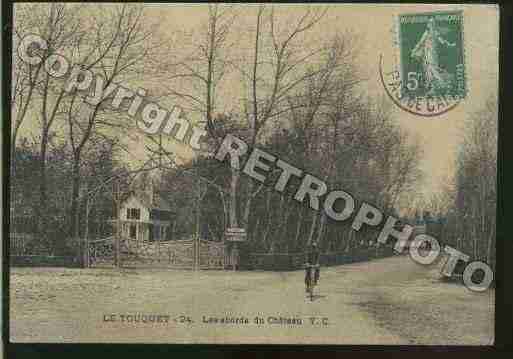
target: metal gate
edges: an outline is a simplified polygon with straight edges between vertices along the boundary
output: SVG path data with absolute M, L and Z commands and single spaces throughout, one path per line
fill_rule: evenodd
M 198 250 L 196 254 L 197 258 L 197 264 L 199 269 L 223 269 L 225 266 L 225 247 L 224 243 L 204 240 L 200 240 L 199 243 Z
M 139 268 L 160 268 L 193 269 L 223 269 L 225 266 L 225 245 L 220 242 L 193 239 L 187 240 L 159 241 L 145 241 L 122 238 L 120 242 L 119 254 L 120 260 L 120 267 Z M 89 242 L 89 266 L 94 267 L 116 267 L 116 242 L 114 237 Z

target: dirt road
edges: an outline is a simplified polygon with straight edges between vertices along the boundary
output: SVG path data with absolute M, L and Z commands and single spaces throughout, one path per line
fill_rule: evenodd
M 329 268 L 323 268 L 316 298 L 312 303 L 305 297 L 302 271 L 281 273 L 267 272 L 132 270 L 117 271 L 113 270 L 40 269 L 16 268 L 11 271 L 11 342 L 120 342 L 143 343 L 283 343 L 328 344 L 487 344 L 493 343 L 494 307 L 494 292 L 474 293 L 459 285 L 438 281 L 438 268 L 428 268 L 415 264 L 408 257 L 403 256 Z

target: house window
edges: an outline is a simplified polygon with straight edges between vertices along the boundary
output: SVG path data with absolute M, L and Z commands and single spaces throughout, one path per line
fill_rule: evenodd
M 127 211 L 127 219 L 132 219 L 139 220 L 140 218 L 140 209 L 138 208 L 128 208 Z
M 171 212 L 169 211 L 155 209 L 151 209 L 150 214 L 150 219 L 155 220 L 166 220 L 166 221 L 171 219 Z
M 136 236 L 136 225 L 132 225 L 134 224 L 130 225 L 129 230 L 129 234 L 130 238 L 134 238 L 135 240 Z

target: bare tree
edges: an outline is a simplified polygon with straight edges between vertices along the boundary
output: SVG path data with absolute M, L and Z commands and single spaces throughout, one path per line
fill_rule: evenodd
M 120 130 L 128 128 L 131 119 L 121 111 L 126 103 L 113 107 L 108 106 L 107 102 L 113 99 L 113 90 L 110 95 L 102 96 L 105 91 L 116 87 L 119 82 L 146 79 L 143 73 L 153 61 L 152 52 L 161 45 L 155 35 L 155 29 L 144 15 L 143 5 L 106 5 L 101 11 L 81 5 L 73 4 L 22 4 L 16 8 L 19 15 L 17 38 L 21 38 L 27 33 L 35 33 L 46 41 L 46 49 L 40 49 L 41 63 L 37 65 L 30 65 L 17 62 L 18 67 L 22 69 L 14 82 L 13 89 L 15 96 L 14 107 L 16 114 L 12 141 L 14 147 L 19 129 L 28 113 L 37 114 L 39 137 L 40 176 L 39 185 L 40 198 L 36 210 L 41 221 L 40 230 L 45 231 L 44 207 L 47 201 L 47 181 L 46 158 L 50 139 L 53 133 L 64 132 L 71 150 L 72 180 L 71 215 L 75 219 L 71 224 L 71 233 L 77 234 L 78 200 L 81 179 L 80 170 L 83 155 L 90 145 L 95 145 L 93 139 L 119 137 Z M 78 67 L 85 71 L 89 71 L 93 74 L 92 90 L 85 92 L 66 88 L 63 78 L 56 78 L 41 68 L 47 59 L 54 54 L 65 56 L 70 70 Z M 121 146 L 122 142 L 114 141 Z
M 460 250 L 470 255 L 473 260 L 483 260 L 493 267 L 495 263 L 496 213 L 497 195 L 496 189 L 497 173 L 497 151 L 498 123 L 497 102 L 496 98 L 489 98 L 481 109 L 472 114 L 467 118 L 463 141 L 458 154 L 454 176 L 444 187 L 421 204 L 442 221 L 443 229 L 441 235 L 444 242 L 450 243 Z
M 166 64 L 169 82 L 166 92 L 190 113 L 199 114 L 206 124 L 210 139 L 218 145 L 223 135 L 230 131 L 243 138 L 251 146 L 265 146 L 272 141 L 277 129 L 291 128 L 291 137 L 276 138 L 278 142 L 292 140 L 303 145 L 293 158 L 302 166 L 306 161 L 309 165 L 306 169 L 317 174 L 323 179 L 354 188 L 370 197 L 388 197 L 382 201 L 392 208 L 402 190 L 411 184 L 418 157 L 407 156 L 409 147 L 404 136 L 398 136 L 392 123 L 392 116 L 379 106 L 365 102 L 358 92 L 358 86 L 364 79 L 357 69 L 358 37 L 352 32 L 343 33 L 328 41 L 304 45 L 313 40 L 314 28 L 322 21 L 326 8 L 308 7 L 299 17 L 285 19 L 276 7 L 269 5 L 259 5 L 252 14 L 254 22 L 249 32 L 237 31 L 237 12 L 233 7 L 210 5 L 205 27 L 201 33 L 190 37 L 193 49 L 179 60 L 174 59 Z M 298 239 L 305 228 L 293 220 L 306 216 L 303 211 L 294 217 L 295 210 L 284 195 L 278 198 L 284 210 L 278 211 L 269 205 L 274 193 L 264 190 L 264 185 L 250 179 L 243 180 L 238 170 L 232 169 L 225 183 L 228 188 L 228 223 L 232 226 L 244 226 L 247 231 L 267 225 L 263 236 L 268 247 L 276 246 L 275 239 L 283 235 L 292 223 Z M 238 101 L 240 108 L 235 106 L 231 113 L 220 114 L 223 103 L 224 79 L 229 75 L 230 85 L 239 80 L 242 88 Z M 321 239 L 326 233 L 327 219 L 314 212 L 312 216 L 309 237 Z M 153 137 L 152 142 L 162 154 L 166 154 L 171 163 L 175 155 Z M 389 157 L 382 167 L 378 166 L 381 157 L 372 153 L 375 145 Z M 243 49 L 231 46 L 239 33 L 247 38 Z M 252 211 L 268 208 L 263 217 L 259 214 L 252 224 Z M 379 169 L 388 176 L 377 184 L 371 183 L 380 176 Z M 400 158 L 392 154 L 399 148 L 404 149 Z M 392 127 L 393 133 L 383 138 Z M 349 168 L 358 167 L 354 174 Z M 225 126 L 227 117 L 231 126 Z M 397 168 L 398 174 L 391 175 Z M 284 153 L 292 154 L 290 149 Z
M 20 19 L 20 27 L 17 32 L 17 38 L 21 38 L 30 33 L 36 33 L 46 41 L 47 49 L 40 49 L 39 54 L 42 60 L 40 64 L 33 66 L 25 64 L 19 64 L 18 68 L 25 69 L 21 73 L 21 78 L 14 82 L 23 81 L 23 88 L 17 96 L 19 107 L 16 117 L 12 142 L 15 147 L 16 140 L 20 126 L 24 121 L 29 110 L 35 114 L 39 122 L 39 202 L 36 206 L 36 217 L 40 219 L 39 225 L 42 236 L 46 226 L 44 206 L 47 202 L 46 158 L 52 129 L 61 103 L 64 97 L 64 88 L 53 94 L 55 81 L 47 72 L 41 70 L 42 65 L 48 57 L 63 50 L 74 37 L 78 36 L 78 25 L 77 10 L 80 6 L 57 4 L 46 5 L 36 4 L 24 4 L 17 8 Z M 22 93 L 26 93 L 26 96 L 18 96 Z M 37 95 L 37 101 L 33 98 Z M 24 97 L 24 101 L 20 100 Z
M 482 109 L 469 117 L 467 130 L 462 148 L 459 154 L 456 177 L 456 200 L 455 205 L 460 221 L 464 221 L 465 225 L 461 226 L 465 234 L 465 243 L 471 246 L 473 258 L 486 259 L 488 263 L 492 263 L 494 256 L 493 250 L 495 241 L 496 211 L 497 195 L 496 190 L 497 168 L 497 138 L 498 134 L 497 105 L 496 99 L 489 98 Z
M 278 122 L 297 107 L 305 107 L 305 103 L 291 103 L 290 98 L 306 83 L 313 78 L 325 76 L 328 78 L 338 64 L 336 60 L 314 69 L 307 66 L 308 60 L 318 55 L 325 49 L 321 46 L 315 47 L 311 50 L 302 51 L 299 45 L 309 31 L 317 25 L 326 13 L 326 9 L 313 9 L 309 7 L 295 22 L 291 28 L 287 27 L 287 31 L 278 31 L 279 22 L 273 5 L 267 12 L 262 4 L 258 9 L 255 22 L 253 56 L 252 61 L 247 66 L 243 63 L 239 65 L 239 69 L 244 79 L 250 84 L 248 94 L 242 99 L 243 105 L 243 111 L 247 125 L 249 145 L 254 146 L 258 144 L 265 129 L 269 122 Z M 251 207 L 254 199 L 261 191 L 263 185 L 255 186 L 253 181 L 249 181 L 247 186 L 243 220 L 243 225 L 248 226 Z M 240 178 L 240 174 L 232 169 L 231 187 L 232 191 L 232 206 L 236 205 Z M 239 224 L 235 213 L 233 213 L 231 222 L 234 226 Z M 246 68 L 252 69 L 247 72 Z
M 184 79 L 190 80 L 193 85 L 183 90 L 177 88 L 176 83 L 169 89 L 169 93 L 184 102 L 189 110 L 200 114 L 205 120 L 209 134 L 218 144 L 220 138 L 214 115 L 217 110 L 216 95 L 222 80 L 229 71 L 235 68 L 242 77 L 243 81 L 251 90 L 242 96 L 243 107 L 242 112 L 247 125 L 245 132 L 250 145 L 254 146 L 268 121 L 275 119 L 289 110 L 286 99 L 300 84 L 316 74 L 305 73 L 305 61 L 320 51 L 317 49 L 305 55 L 297 50 L 303 35 L 315 26 L 325 13 L 308 9 L 297 21 L 292 30 L 287 33 L 278 34 L 276 18 L 273 7 L 268 12 L 264 5 L 259 6 L 256 14 L 251 61 L 247 62 L 242 59 L 234 60 L 229 51 L 233 44 L 233 27 L 238 13 L 231 7 L 210 4 L 207 25 L 194 50 L 181 61 L 176 61 L 170 68 L 169 80 Z M 231 176 L 230 191 L 229 224 L 236 227 L 239 223 L 237 205 L 240 201 L 240 173 L 233 168 Z M 262 190 L 261 185 L 256 188 L 250 183 L 247 187 L 246 204 L 243 208 L 243 221 L 246 225 L 252 200 Z
M 154 29 L 146 25 L 146 20 L 143 7 L 124 4 L 110 9 L 106 9 L 105 13 L 93 17 L 91 25 L 88 29 L 88 35 L 78 38 L 72 45 L 71 52 L 76 55 L 75 62 L 95 74 L 95 97 L 107 90 L 111 86 L 122 81 L 128 82 L 135 78 L 144 77 L 144 64 L 151 60 L 153 50 L 157 48 L 159 44 L 152 41 L 154 37 Z M 92 104 L 87 102 L 83 95 L 76 90 L 71 93 L 64 106 L 67 131 L 67 135 L 72 154 L 72 191 L 71 204 L 72 232 L 74 236 L 78 238 L 78 201 L 81 178 L 80 168 L 82 163 L 82 156 L 88 145 L 94 144 L 93 139 L 99 137 L 114 138 L 122 133 L 129 138 L 128 128 L 134 128 L 131 119 L 126 115 L 124 106 L 113 108 L 107 104 L 113 100 L 113 95 L 103 97 Z M 121 141 L 116 142 L 121 145 Z

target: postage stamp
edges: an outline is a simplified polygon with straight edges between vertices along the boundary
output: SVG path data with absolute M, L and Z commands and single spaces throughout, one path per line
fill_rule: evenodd
M 446 112 L 456 106 L 467 94 L 463 32 L 463 11 L 446 11 L 442 12 L 403 14 L 398 16 L 396 44 L 399 52 L 399 61 L 392 72 L 388 73 L 389 81 L 386 85 L 387 91 L 401 108 L 421 116 L 435 116 Z

